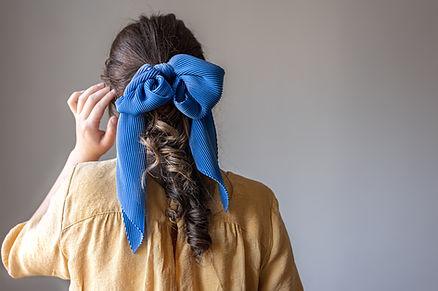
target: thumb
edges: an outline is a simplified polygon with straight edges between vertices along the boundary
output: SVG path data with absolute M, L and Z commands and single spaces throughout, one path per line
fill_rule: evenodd
M 106 130 L 104 135 L 101 141 L 101 144 L 106 147 L 110 148 L 113 144 L 116 136 L 116 132 L 118 119 L 116 116 L 112 116 L 108 121 Z

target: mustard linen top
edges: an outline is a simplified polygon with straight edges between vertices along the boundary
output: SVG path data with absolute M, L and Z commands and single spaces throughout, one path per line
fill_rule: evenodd
M 1 252 L 3 264 L 12 278 L 37 275 L 57 277 L 71 281 L 69 290 L 202 290 L 282 290 L 299 291 L 303 289 L 295 263 L 288 234 L 279 211 L 278 202 L 272 190 L 261 182 L 247 178 L 231 171 L 221 172 L 230 195 L 229 213 L 222 210 L 217 183 L 211 204 L 212 216 L 210 222 L 211 247 L 206 251 L 200 266 L 191 259 L 190 247 L 185 241 L 183 219 L 178 220 L 176 224 L 178 231 L 174 248 L 172 237 L 172 223 L 164 214 L 168 204 L 163 187 L 148 174 L 147 187 L 148 194 L 147 211 L 148 221 L 147 236 L 135 255 L 131 250 L 127 241 L 120 206 L 117 198 L 115 172 L 116 158 L 107 160 L 78 163 L 73 169 L 70 176 L 54 194 L 47 212 L 39 222 L 29 220 L 18 224 L 8 232 L 3 242 Z

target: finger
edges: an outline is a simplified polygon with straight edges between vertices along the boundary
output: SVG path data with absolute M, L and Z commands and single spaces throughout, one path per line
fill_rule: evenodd
M 113 89 L 100 99 L 100 100 L 94 107 L 89 115 L 88 119 L 89 119 L 91 123 L 96 124 L 100 124 L 100 120 L 101 120 L 105 112 L 105 110 L 111 101 L 116 95 L 115 90 Z
M 91 94 L 104 87 L 104 83 L 103 82 L 92 86 L 87 89 L 79 96 L 77 104 L 77 109 L 76 111 L 78 115 L 81 111 L 85 102 L 89 96 Z
M 110 88 L 107 86 L 89 95 L 89 96 L 85 102 L 81 111 L 81 116 L 84 118 L 88 118 L 88 117 L 90 113 L 98 102 L 109 92 Z
M 71 94 L 67 101 L 67 103 L 69 107 L 73 114 L 76 114 L 77 106 L 78 99 L 80 95 L 85 91 L 83 90 L 79 91 L 76 91 Z
M 116 136 L 117 123 L 118 119 L 116 116 L 112 116 L 108 121 L 107 128 L 101 140 L 101 145 L 107 148 L 110 148 L 114 143 Z

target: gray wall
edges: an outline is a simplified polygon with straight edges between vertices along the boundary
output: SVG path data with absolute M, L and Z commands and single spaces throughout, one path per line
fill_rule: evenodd
M 306 290 L 318 291 L 413 290 L 437 290 L 438 282 L 438 60 L 438 2 L 423 0 L 382 0 L 202 1 L 103 1 L 11 1 L 0 3 L 1 57 L 0 75 L 1 183 L 0 225 L 2 238 L 14 224 L 30 217 L 49 190 L 74 143 L 74 122 L 65 103 L 70 91 L 86 87 L 99 80 L 103 62 L 115 33 L 131 19 L 143 12 L 173 12 L 189 26 L 204 45 L 207 57 L 225 67 L 227 72 L 223 98 L 214 112 L 219 134 L 221 167 L 263 181 L 275 191 L 293 244 L 297 264 Z M 0 290 L 66 290 L 68 285 L 61 280 L 34 278 L 11 280 L 3 270 L 0 274 Z

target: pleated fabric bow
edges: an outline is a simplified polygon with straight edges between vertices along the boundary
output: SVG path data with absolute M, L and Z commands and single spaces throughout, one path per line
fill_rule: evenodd
M 147 197 L 146 186 L 142 190 L 141 183 L 142 172 L 146 169 L 146 152 L 144 147 L 140 142 L 140 135 L 146 127 L 143 113 L 154 110 L 172 100 L 178 110 L 188 117 L 192 119 L 189 145 L 197 168 L 200 172 L 218 182 L 223 208 L 228 211 L 228 193 L 221 175 L 218 160 L 217 135 L 211 110 L 221 97 L 223 88 L 224 70 L 219 66 L 188 54 L 176 54 L 168 62 L 154 65 L 146 64 L 139 68 L 125 89 L 123 95 L 118 98 L 115 103 L 119 116 L 117 136 L 116 185 L 118 198 L 121 205 L 124 225 L 131 250 L 135 253 L 141 244 L 146 232 L 145 226 L 146 214 L 145 201 Z

